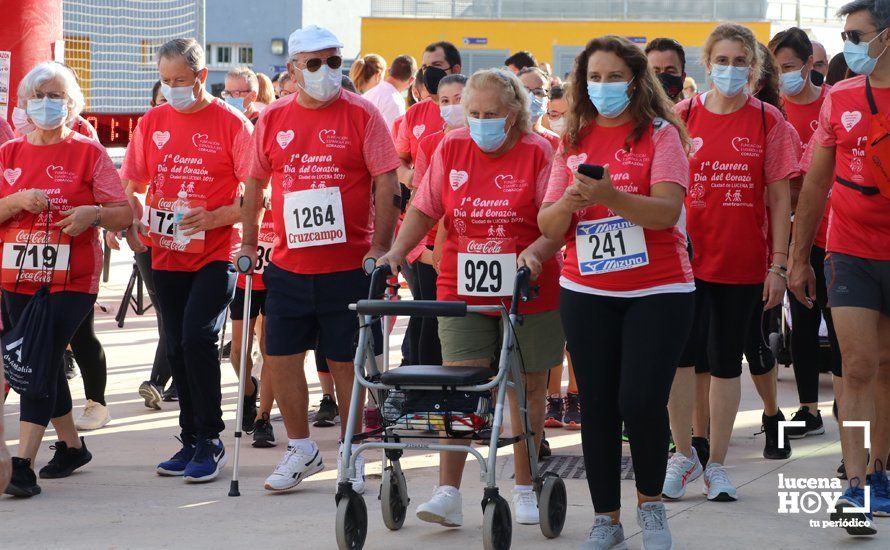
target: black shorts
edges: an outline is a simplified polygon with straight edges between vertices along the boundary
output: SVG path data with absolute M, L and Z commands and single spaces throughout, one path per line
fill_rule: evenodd
M 261 314 L 265 315 L 265 306 L 267 290 L 252 290 L 251 294 L 250 315 L 250 319 L 256 319 Z M 234 298 L 230 306 L 230 318 L 234 321 L 243 321 L 243 316 L 245 293 L 245 289 L 241 288 L 236 288 Z
M 349 271 L 315 275 L 303 275 L 285 271 L 270 263 L 263 275 L 263 280 L 267 289 L 265 330 L 267 353 L 271 356 L 282 356 L 299 354 L 311 349 L 319 350 L 325 358 L 338 362 L 351 362 L 354 358 L 359 326 L 358 315 L 347 307 L 351 304 L 368 297 L 370 278 L 360 269 Z
M 825 262 L 825 274 L 828 296 L 828 304 L 830 308 L 845 307 L 855 307 L 875 310 L 885 315 L 890 315 L 890 261 L 869 260 L 839 253 L 828 253 Z

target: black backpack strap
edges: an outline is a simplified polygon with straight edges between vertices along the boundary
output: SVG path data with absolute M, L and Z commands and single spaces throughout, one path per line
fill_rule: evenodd
M 878 109 L 876 103 L 874 99 L 869 77 L 866 77 L 866 83 L 865 87 L 866 93 L 866 97 L 868 101 L 870 109 L 872 115 L 878 115 Z
M 765 111 L 765 104 L 762 100 L 761 103 L 761 114 L 764 137 L 765 139 L 768 135 L 767 126 L 767 123 Z
M 693 105 L 699 96 L 697 95 L 696 95 L 691 98 L 689 103 L 684 121 L 687 125 L 690 118 Z

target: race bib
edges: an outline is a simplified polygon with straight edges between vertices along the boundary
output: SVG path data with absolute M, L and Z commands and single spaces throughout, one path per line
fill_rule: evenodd
M 319 246 L 346 242 L 346 233 L 340 189 L 336 186 L 292 192 L 284 195 L 283 204 L 287 247 L 291 249 Z
M 274 243 L 271 241 L 266 241 L 260 240 L 257 245 L 257 255 L 256 264 L 254 268 L 254 274 L 261 275 L 270 261 Z
M 516 263 L 517 259 L 515 239 L 481 238 L 460 237 L 458 245 L 457 266 L 458 275 L 457 294 L 463 296 L 488 297 L 512 297 L 517 271 Z
M 48 236 L 46 231 L 38 230 L 31 232 L 24 229 L 11 229 L 6 232 L 3 243 L 2 272 L 2 283 L 27 282 L 41 284 L 63 285 L 65 282 L 70 260 L 71 237 L 62 233 L 58 230 L 51 230 Z
M 176 241 L 174 212 L 173 205 L 176 199 L 168 199 L 157 197 L 152 197 L 148 223 L 149 230 L 153 245 L 170 250 L 188 253 L 200 253 L 204 251 L 205 243 L 205 232 L 201 231 L 184 239 L 180 242 Z M 206 207 L 206 201 L 189 199 L 191 208 Z
M 581 275 L 595 275 L 632 269 L 648 265 L 649 259 L 643 228 L 632 223 L 620 216 L 596 220 L 580 222 L 576 230 L 576 248 Z

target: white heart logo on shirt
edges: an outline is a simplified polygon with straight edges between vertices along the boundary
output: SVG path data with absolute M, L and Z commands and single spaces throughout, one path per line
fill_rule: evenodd
M 322 143 L 326 145 L 328 136 L 332 136 L 336 134 L 335 130 L 331 129 L 329 130 L 321 130 L 318 135 L 319 138 Z
M 731 143 L 733 148 L 738 152 L 741 152 L 741 148 L 745 145 L 748 145 L 750 142 L 749 138 L 745 137 L 734 137 Z
M 857 111 L 845 111 L 841 116 L 841 123 L 848 133 L 861 121 L 862 117 L 861 112 Z
M 209 138 L 208 134 L 203 134 L 197 133 L 193 135 L 192 140 L 193 144 L 197 147 L 200 144 L 206 142 Z
M 703 138 L 699 137 L 697 137 L 692 140 L 692 155 L 694 155 L 702 148 L 703 144 Z
M 468 173 L 465 171 L 460 171 L 452 169 L 450 172 L 449 177 L 450 184 L 453 190 L 457 190 L 465 184 L 468 180 Z
M 50 179 L 55 180 L 56 174 L 64 171 L 64 167 L 60 166 L 50 165 L 46 167 L 46 173 Z
M 586 162 L 587 158 L 586 153 L 582 153 L 578 155 L 572 155 L 568 157 L 566 161 L 566 165 L 573 173 L 577 171 L 580 165 Z
M 15 184 L 17 180 L 20 176 L 22 172 L 22 168 L 17 168 L 13 169 L 8 169 L 4 170 L 3 174 L 4 178 L 9 184 L 11 186 Z
M 159 150 L 169 141 L 170 137 L 170 132 L 168 131 L 160 132 L 162 131 L 155 131 L 152 136 L 154 142 Z
M 287 132 L 279 131 L 276 136 L 276 140 L 282 150 L 286 149 L 286 148 L 291 142 L 294 138 L 294 130 L 288 130 Z
M 818 120 L 812 120 L 810 123 L 810 127 L 813 132 L 815 132 L 817 131 L 819 127 L 819 123 Z
M 414 136 L 416 139 L 420 139 L 421 137 L 424 133 L 426 129 L 426 128 L 425 124 L 419 124 L 421 125 L 417 125 L 412 128 L 412 132 Z
M 618 149 L 620 150 L 617 150 L 614 156 L 615 160 L 620 163 L 623 163 L 625 157 L 627 153 L 628 152 L 623 149 Z

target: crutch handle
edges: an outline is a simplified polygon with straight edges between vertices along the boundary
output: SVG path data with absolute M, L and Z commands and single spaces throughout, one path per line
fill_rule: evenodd
M 243 255 L 238 258 L 236 262 L 236 266 L 239 272 L 243 274 L 247 274 L 251 271 L 253 266 L 253 262 L 251 258 L 247 255 Z

